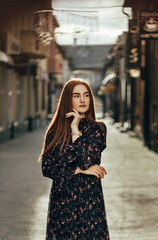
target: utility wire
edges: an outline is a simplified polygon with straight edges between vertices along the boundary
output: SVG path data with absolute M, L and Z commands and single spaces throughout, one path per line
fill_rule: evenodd
M 96 7 L 71 7 L 71 10 L 69 9 L 65 9 L 64 11 L 74 11 L 75 8 L 75 10 L 78 9 L 88 9 L 86 8 L 91 9 L 98 9 L 113 8 L 122 7 L 122 5 L 113 5 L 115 6 L 110 6 Z M 63 8 L 69 8 L 69 6 L 61 6 Z M 55 9 L 56 11 L 60 11 L 60 9 Z M 59 7 L 54 7 L 56 8 L 60 8 L 60 5 Z M 62 8 L 61 10 L 63 10 Z
M 93 20 L 98 20 L 104 22 L 112 20 L 123 19 L 125 19 L 125 16 L 121 17 L 109 18 L 99 18 L 96 16 L 91 17 L 93 16 L 89 17 L 90 16 L 83 16 L 74 14 L 70 14 L 73 15 L 78 16 L 82 18 L 86 18 L 88 21 L 88 18 L 93 18 Z M 64 21 L 63 19 L 62 22 Z
M 98 16 L 90 16 L 86 15 L 88 16 L 76 14 L 72 13 L 68 13 L 71 15 L 80 17 L 85 18 L 89 19 L 87 18 L 91 19 L 94 18 L 98 18 Z M 96 12 L 95 11 L 95 13 L 96 13 Z
M 86 10 L 72 10 L 74 9 L 68 10 L 58 9 L 54 9 L 53 12 L 55 11 L 58 12 L 99 12 L 94 10 L 92 11 L 91 9 L 90 11 Z
M 70 13 L 69 12 L 70 15 L 79 17 L 83 18 L 87 18 L 85 19 L 89 20 L 87 19 L 92 20 L 92 19 L 99 20 L 106 20 L 104 21 L 108 20 L 107 21 L 109 20 L 122 19 L 120 18 L 125 19 L 125 16 L 121 17 L 107 18 L 100 18 L 97 16 L 89 16 L 81 15 Z

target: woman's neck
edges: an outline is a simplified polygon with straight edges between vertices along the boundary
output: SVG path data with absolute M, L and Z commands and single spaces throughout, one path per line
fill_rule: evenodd
M 85 118 L 85 114 L 80 114 L 81 116 L 81 118 Z

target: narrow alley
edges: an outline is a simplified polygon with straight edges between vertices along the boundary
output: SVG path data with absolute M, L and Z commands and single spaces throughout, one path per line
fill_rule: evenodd
M 107 170 L 107 174 L 102 181 L 103 190 L 111 240 L 157 240 L 158 232 L 158 217 L 157 213 L 158 201 L 158 178 L 157 167 L 158 161 L 157 154 L 148 150 L 142 143 L 139 139 L 129 136 L 129 133 L 120 133 L 112 124 L 110 119 L 104 119 L 108 129 L 107 148 L 102 155 L 102 164 Z M 1 158 L 0 165 L 0 179 L 1 183 L 0 188 L 0 203 L 1 207 L 0 220 L 0 240 L 44 240 L 45 234 L 47 211 L 50 186 L 52 180 L 42 177 L 41 167 L 37 160 L 39 154 L 41 149 L 44 135 L 44 130 L 37 130 L 32 133 L 28 133 L 18 138 L 11 140 L 0 145 Z

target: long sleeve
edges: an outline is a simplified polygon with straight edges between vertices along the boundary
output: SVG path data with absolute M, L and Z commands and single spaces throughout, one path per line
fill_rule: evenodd
M 76 141 L 79 139 L 75 139 L 77 140 L 73 143 L 67 146 L 65 145 L 62 150 L 59 156 L 58 155 L 60 148 L 60 144 L 51 154 L 51 150 L 50 150 L 43 155 L 42 160 L 42 171 L 44 176 L 52 179 L 54 183 L 55 188 L 59 191 L 61 191 L 68 183 L 72 178 L 74 175 L 75 171 L 77 167 L 77 157 L 81 155 L 82 154 L 81 150 L 81 145 L 80 141 Z M 47 138 L 46 141 L 45 150 L 49 144 L 51 140 L 52 135 L 51 137 Z
M 101 154 L 102 152 L 106 147 L 106 135 L 107 131 L 106 126 L 103 122 L 99 122 L 99 126 L 98 124 L 94 124 L 84 132 L 82 136 L 76 139 L 72 145 L 69 145 L 64 148 L 60 156 L 60 160 L 62 164 L 66 166 L 68 161 L 68 163 L 73 162 L 75 161 L 78 166 L 83 170 L 85 170 L 89 168 L 89 167 L 97 162 L 97 160 L 101 158 Z M 64 160 L 67 159 L 67 161 Z
M 82 155 L 79 159 L 78 157 L 78 164 L 81 169 L 84 170 L 88 169 L 90 166 L 96 163 L 96 160 L 101 158 L 101 153 L 106 147 L 106 126 L 103 122 L 99 123 L 101 124 L 102 128 L 98 125 L 97 124 L 92 127 L 87 133 L 85 137 L 82 142 Z

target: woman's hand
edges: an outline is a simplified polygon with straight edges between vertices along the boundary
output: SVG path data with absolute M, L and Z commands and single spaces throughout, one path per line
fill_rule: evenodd
M 75 171 L 74 175 L 81 173 L 82 173 L 83 169 L 82 171 L 78 165 Z
M 66 118 L 73 116 L 74 116 L 74 117 L 71 123 L 71 129 L 74 131 L 78 130 L 78 126 L 81 119 L 81 117 L 78 112 L 74 109 L 73 110 L 72 108 L 73 112 L 66 113 Z
M 93 165 L 86 170 L 81 170 L 79 166 L 78 165 L 75 171 L 74 175 L 81 173 L 88 175 L 94 175 L 98 178 L 104 178 L 104 174 L 107 174 L 106 170 L 104 169 L 105 168 L 97 164 L 96 164 L 94 165 Z
M 108 174 L 107 173 L 104 167 L 101 166 L 97 164 L 95 164 L 91 166 L 86 170 L 82 170 L 82 173 L 85 174 L 90 175 L 94 175 L 98 178 L 104 178 L 104 174 Z

